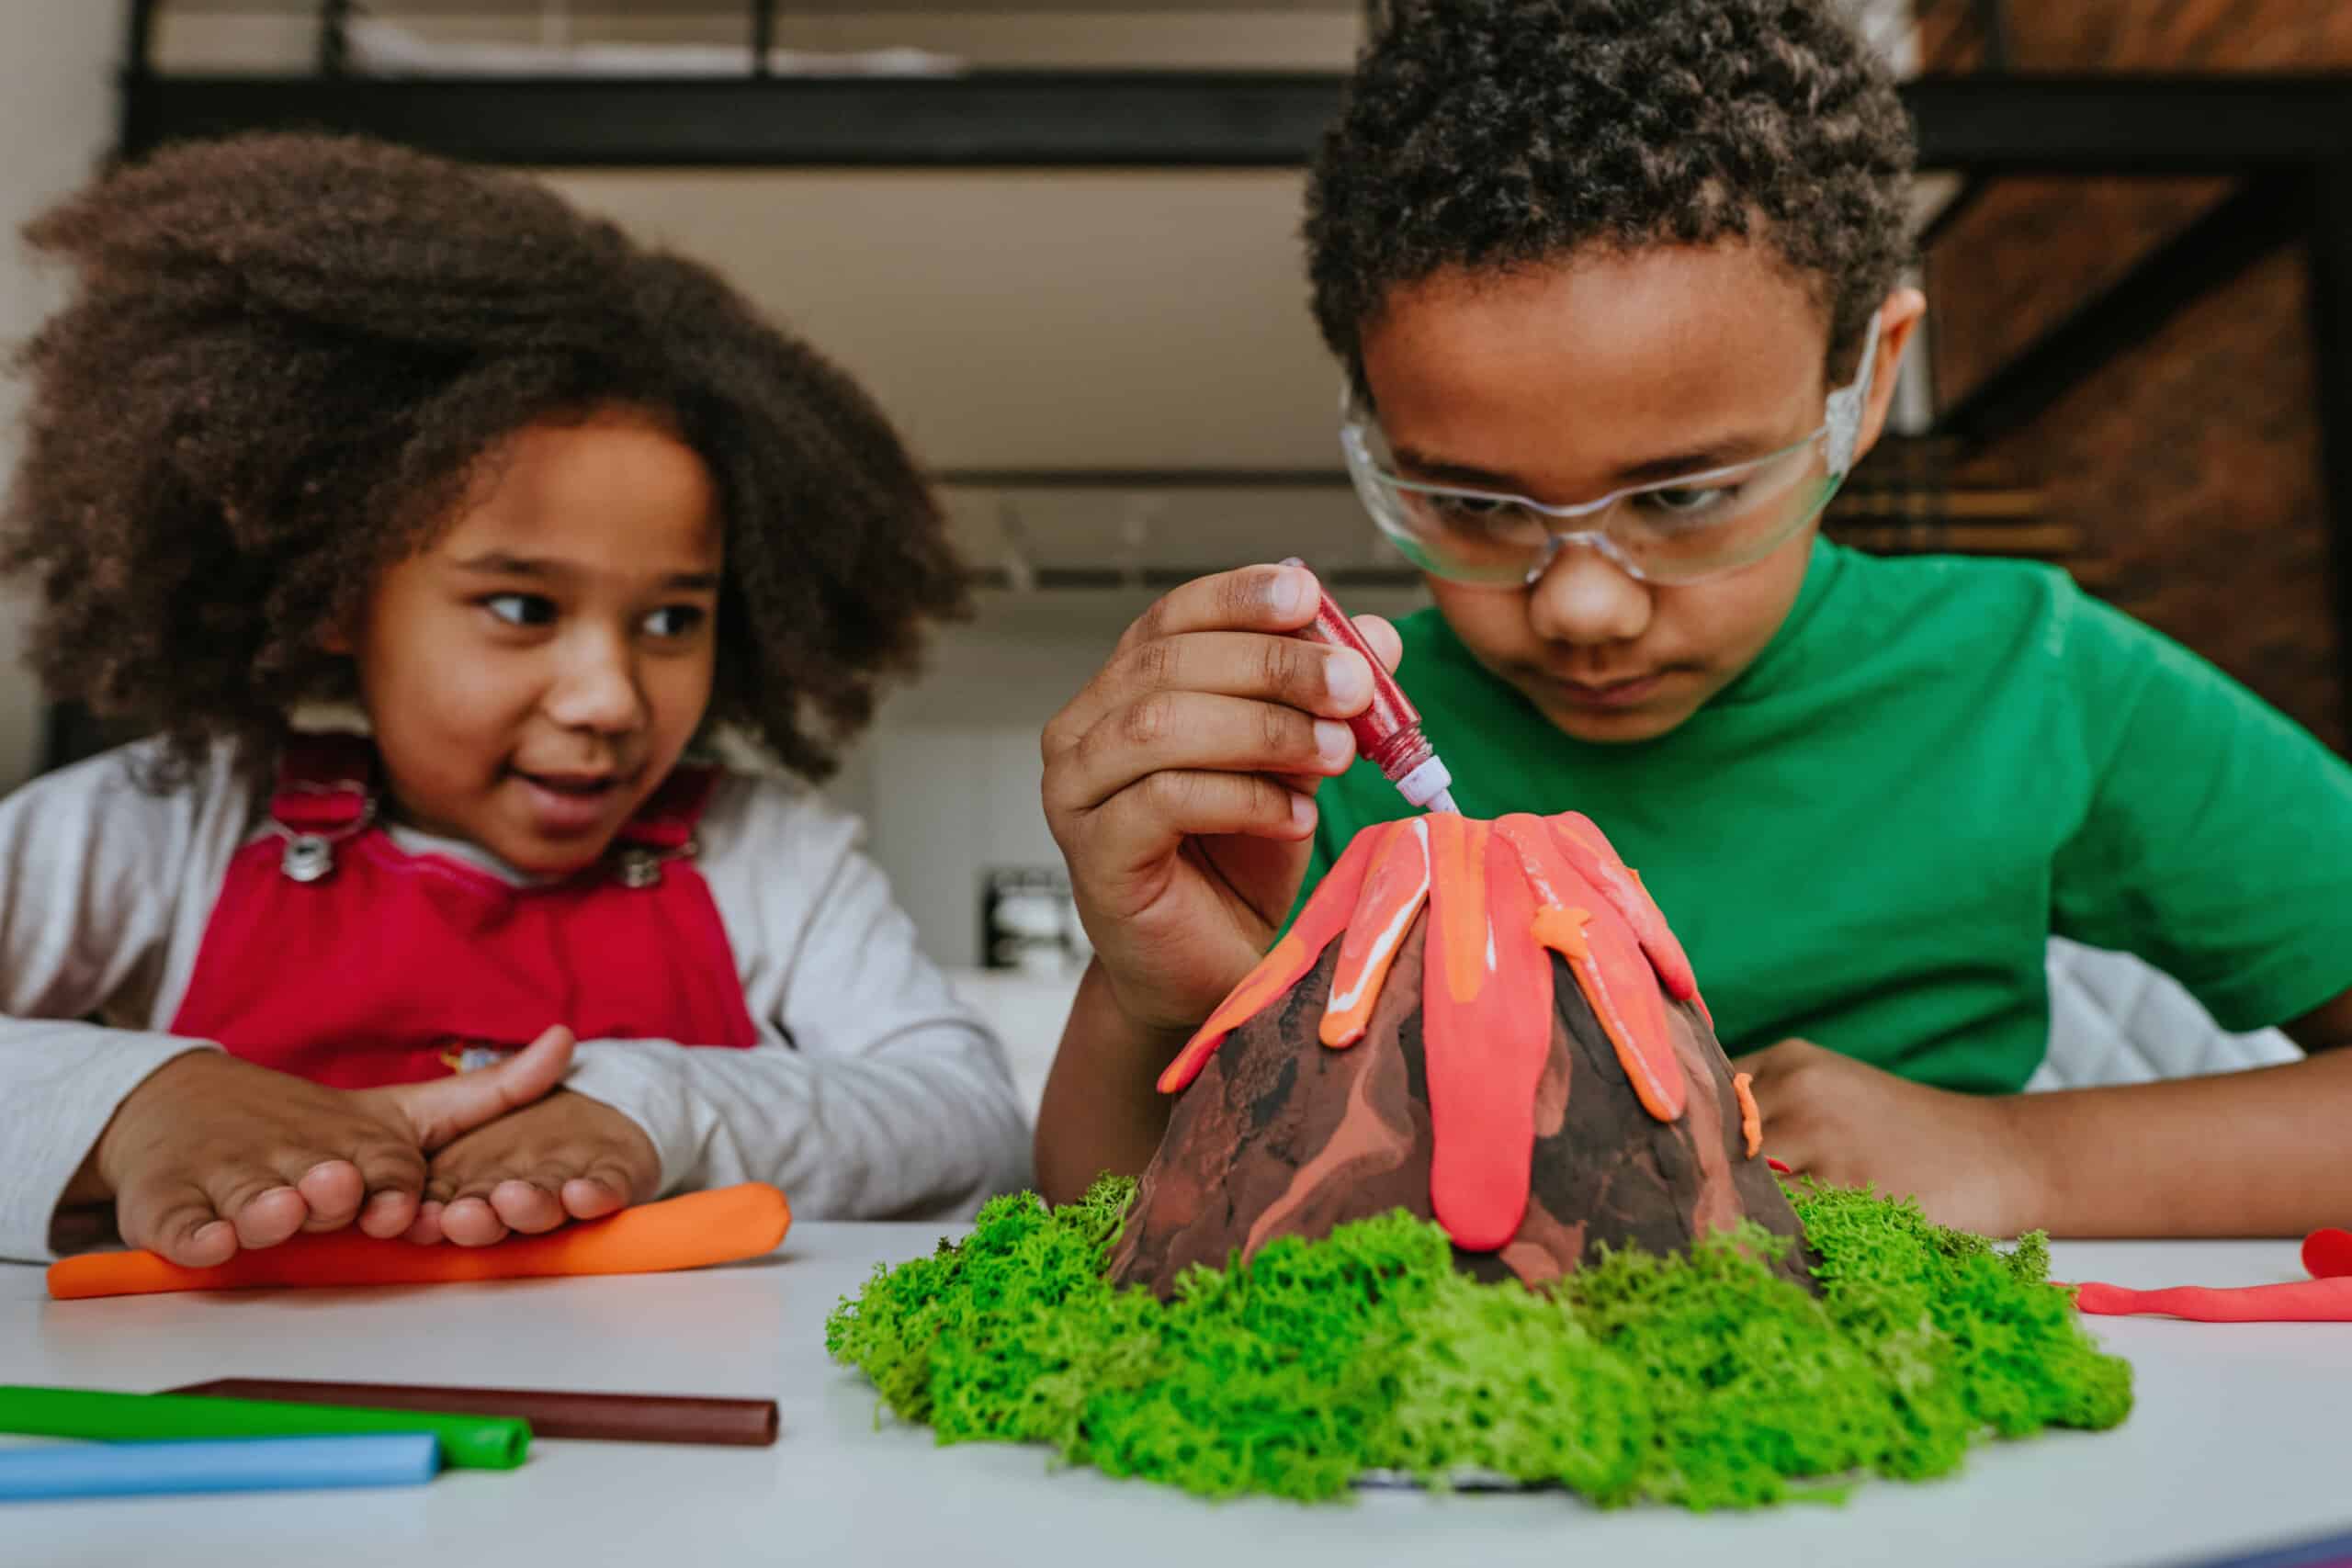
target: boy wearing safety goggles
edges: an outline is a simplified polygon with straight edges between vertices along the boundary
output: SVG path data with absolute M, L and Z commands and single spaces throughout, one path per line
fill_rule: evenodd
M 1436 610 L 1363 628 L 1418 705 L 1467 816 L 1585 811 L 1642 872 L 1693 959 L 1728 1050 L 1747 1055 L 1775 1156 L 1825 1179 L 1917 1194 L 1934 1218 L 1987 1233 L 2288 1234 L 2352 1214 L 2352 1051 L 2260 1072 L 2133 1088 L 2021 1096 L 2047 1045 L 2046 942 L 2053 932 L 2138 953 L 2179 978 L 2230 1029 L 2281 1024 L 2314 1054 L 2352 1035 L 2352 769 L 2213 668 L 2039 566 L 1983 560 L 1868 558 L 1818 538 L 1820 512 L 1881 430 L 1923 299 L 1901 284 L 1912 141 L 1889 75 L 1822 0 L 1433 0 L 1403 6 L 1364 59 L 1312 176 L 1306 230 L 1317 321 L 1347 372 L 1341 451 L 1373 522 L 1426 573 Z M 1039 1177 L 1054 1199 L 1149 1159 L 1169 1113 L 1152 1081 L 1358 829 L 1408 810 L 1338 723 L 1371 696 L 1361 658 L 1286 636 L 1313 618 L 1316 588 L 1305 571 L 1261 566 L 1187 583 L 1154 606 L 1045 734 L 1045 803 L 1098 952 L 1068 1025 L 1037 1130 Z

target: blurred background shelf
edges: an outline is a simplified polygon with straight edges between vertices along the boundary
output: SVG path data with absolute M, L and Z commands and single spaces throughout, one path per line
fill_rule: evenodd
M 982 963 L 981 877 L 1057 862 L 1035 806 L 1036 731 L 1157 592 L 1197 571 L 1298 552 L 1346 590 L 1351 608 L 1402 615 L 1425 602 L 1414 575 L 1364 521 L 1340 471 L 1332 416 L 1339 378 L 1307 316 L 1297 237 L 1304 169 L 1374 9 L 1351 0 L 140 0 L 91 33 L 92 0 L 60 0 L 46 25 L 0 17 L 0 51 L 53 50 L 70 9 L 92 67 L 115 50 L 117 152 L 237 128 L 357 130 L 542 175 L 580 204 L 720 267 L 870 386 L 933 472 L 980 590 L 978 619 L 943 633 L 927 678 L 894 695 L 830 793 L 873 823 L 876 851 L 944 962 Z M 2352 737 L 2345 637 L 2352 592 L 2352 6 L 2322 0 L 1852 0 L 1852 10 L 1896 67 L 1924 148 L 1913 204 L 1930 322 L 1898 394 L 1893 434 L 1864 462 L 1824 523 L 1829 536 L 1870 551 L 1999 554 L 2049 561 L 2206 654 L 2340 748 Z M 77 756 L 112 733 L 68 711 L 49 721 L 47 761 Z M 27 331 L 51 296 L 2 276 L 0 333 Z M 50 125 L 28 78 L 0 118 L 29 147 Z M 69 175 L 24 174 L 26 192 L 62 190 Z

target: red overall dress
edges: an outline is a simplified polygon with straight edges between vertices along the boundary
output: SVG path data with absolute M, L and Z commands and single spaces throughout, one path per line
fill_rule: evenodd
M 714 770 L 679 769 L 618 834 L 609 870 L 524 887 L 455 857 L 403 852 L 377 819 L 374 750 L 353 737 L 301 737 L 289 746 L 269 809 L 274 830 L 236 852 L 206 928 L 193 976 L 171 1032 L 217 1043 L 242 1058 L 332 1086 L 355 1089 L 429 1079 L 519 1049 L 559 1022 L 584 1040 L 660 1040 L 697 1046 L 749 1047 L 758 1043 L 728 937 L 706 881 L 691 863 L 695 828 L 718 775 Z

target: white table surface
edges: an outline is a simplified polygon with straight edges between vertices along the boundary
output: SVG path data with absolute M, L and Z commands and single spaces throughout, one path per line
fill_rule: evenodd
M 51 1303 L 37 1269 L 0 1264 L 0 1381 L 147 1391 L 226 1374 L 768 1396 L 780 1401 L 783 1434 L 773 1449 L 736 1450 L 545 1441 L 517 1472 L 455 1472 L 421 1489 L 0 1506 L 0 1564 L 255 1565 L 617 1563 L 673 1568 L 757 1562 L 1102 1564 L 1105 1568 L 1350 1565 L 1374 1562 L 1780 1568 L 2168 1564 L 2352 1529 L 2352 1325 L 2201 1325 L 2145 1319 L 2104 1319 L 2097 1331 L 2136 1366 L 2137 1408 L 2120 1430 L 1980 1447 L 1960 1476 L 1928 1484 L 1865 1483 L 1845 1507 L 1802 1506 L 1704 1517 L 1657 1507 L 1600 1513 L 1564 1495 L 1468 1495 L 1371 1493 L 1342 1505 L 1204 1504 L 1170 1489 L 1050 1466 L 1044 1450 L 997 1445 L 935 1446 L 925 1430 L 876 1423 L 871 1391 L 823 1354 L 822 1319 L 874 1267 L 928 1251 L 943 1226 L 808 1224 L 768 1260 L 696 1274 L 379 1290 L 157 1296 Z M 2300 1276 L 2290 1244 L 2059 1244 L 2058 1276 L 2136 1285 L 2255 1283 Z

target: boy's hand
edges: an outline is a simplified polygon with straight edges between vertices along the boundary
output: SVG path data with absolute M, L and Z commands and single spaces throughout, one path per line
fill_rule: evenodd
M 660 1179 L 659 1152 L 634 1120 L 603 1102 L 568 1090 L 560 1090 L 457 1138 L 434 1156 L 426 1177 L 424 1203 L 408 1235 L 417 1242 L 447 1241 L 467 1247 L 491 1245 L 515 1232 L 541 1234 L 571 1220 L 596 1219 L 652 1195 Z
M 191 1052 L 164 1064 L 125 1098 L 101 1136 L 67 1201 L 113 1201 L 121 1238 L 192 1269 L 220 1265 L 243 1247 L 270 1247 L 302 1231 L 334 1230 L 355 1222 L 370 1236 L 397 1236 L 415 1223 L 430 1151 L 548 1092 L 566 1074 L 574 1043 L 570 1032 L 554 1028 L 511 1059 L 483 1070 L 419 1084 L 356 1091 L 332 1089 L 212 1051 Z
M 1764 1152 L 1799 1173 L 1846 1187 L 1871 1184 L 1891 1196 L 1916 1196 L 1927 1216 L 1939 1224 L 2004 1238 L 2035 1226 L 2039 1201 L 2031 1154 L 2009 1111 L 2016 1099 L 1981 1097 L 1920 1086 L 1805 1041 L 1792 1040 L 1734 1060 L 1736 1069 L 1754 1074 L 1752 1088 L 1764 1126 Z
M 1313 621 L 1319 593 L 1315 578 L 1302 568 L 1254 567 L 1194 581 L 1171 591 L 1127 630 L 1106 665 L 1045 729 L 1043 798 L 1049 825 L 1070 869 L 1076 902 L 1119 1011 L 1152 1032 L 1185 1032 L 1198 1023 L 1261 956 L 1295 898 L 1310 855 L 1315 792 L 1322 779 L 1346 771 L 1356 754 L 1344 721 L 1371 702 L 1371 673 L 1359 655 L 1288 636 Z M 1358 626 L 1391 669 L 1402 651 L 1394 629 L 1377 617 L 1362 617 Z

